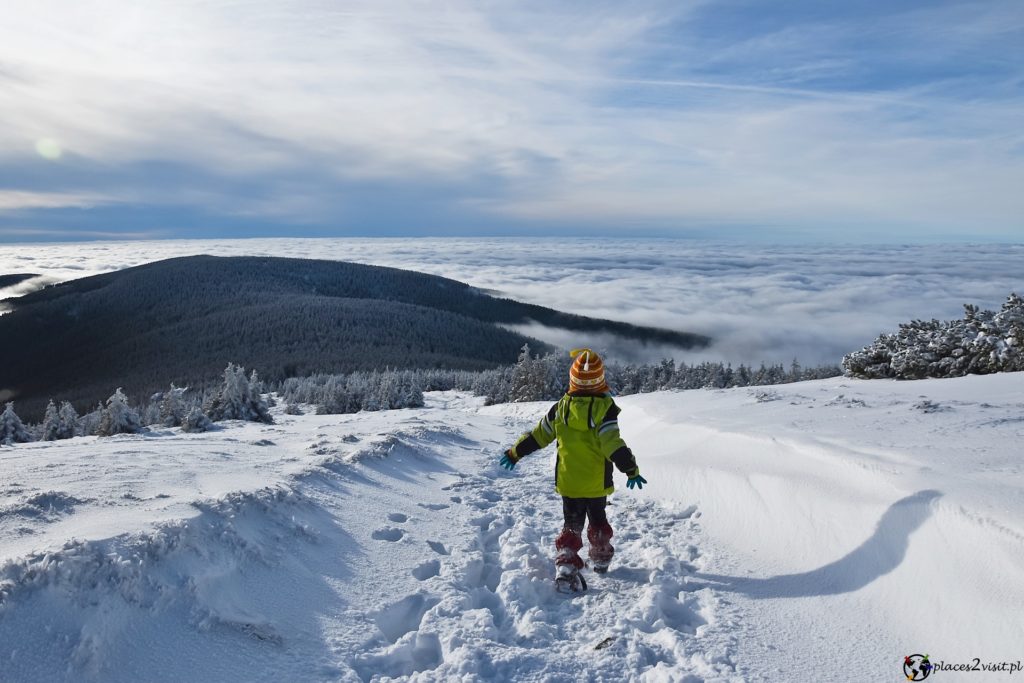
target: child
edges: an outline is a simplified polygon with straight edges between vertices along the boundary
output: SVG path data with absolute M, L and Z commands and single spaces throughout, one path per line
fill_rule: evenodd
M 585 564 L 578 554 L 583 544 L 582 537 L 585 521 L 589 518 L 588 539 L 590 544 L 589 555 L 596 573 L 606 573 L 615 550 L 610 543 L 613 533 L 606 516 L 607 496 L 613 492 L 612 464 L 628 476 L 627 488 L 642 488 L 646 481 L 640 474 L 635 458 L 620 436 L 617 419 L 620 411 L 610 395 L 601 358 L 589 348 L 570 352 L 575 359 L 570 369 L 569 390 L 547 413 L 532 431 L 523 435 L 501 459 L 501 465 L 511 471 L 521 458 L 548 445 L 557 438 L 557 460 L 554 488 L 563 498 L 564 527 L 556 542 L 556 588 L 561 592 L 577 592 L 586 589 L 586 583 L 578 572 Z

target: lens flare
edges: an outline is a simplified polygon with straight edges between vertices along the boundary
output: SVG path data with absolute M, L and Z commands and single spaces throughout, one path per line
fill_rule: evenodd
M 50 160 L 58 160 L 62 155 L 62 149 L 59 143 L 55 140 L 51 138 L 41 138 L 35 143 L 36 150 L 41 157 Z

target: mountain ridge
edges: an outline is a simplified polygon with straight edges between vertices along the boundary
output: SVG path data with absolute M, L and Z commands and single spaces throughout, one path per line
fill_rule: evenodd
M 438 367 L 479 370 L 512 363 L 525 342 L 541 352 L 551 347 L 502 326 L 532 322 L 586 333 L 604 332 L 639 341 L 660 341 L 690 348 L 707 344 L 707 337 L 585 317 L 491 296 L 460 281 L 411 271 L 337 261 L 264 257 L 217 257 L 204 255 L 174 258 L 53 285 L 5 302 L 12 310 L 0 318 L 0 353 L 6 359 L 0 389 L 17 401 L 21 415 L 39 413 L 49 397 L 70 400 L 83 410 L 109 395 L 119 385 L 138 398 L 166 388 L 171 381 L 201 387 L 216 379 L 229 361 L 257 368 L 264 378 L 272 380 L 315 372 L 346 372 L 387 368 Z

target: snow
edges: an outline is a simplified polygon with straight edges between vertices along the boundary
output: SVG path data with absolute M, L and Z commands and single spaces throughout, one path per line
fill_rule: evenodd
M 589 575 L 589 593 L 570 599 L 553 591 L 553 542 L 561 524 L 560 502 L 552 489 L 553 449 L 528 457 L 509 473 L 496 464 L 501 451 L 548 408 L 543 402 L 484 407 L 478 399 L 452 392 L 426 394 L 426 408 L 346 415 L 287 415 L 274 408 L 275 425 L 229 421 L 204 434 L 174 429 L 0 447 L 0 681 L 282 681 L 457 680 L 734 681 L 821 680 L 896 680 L 906 655 L 925 652 L 937 663 L 1022 659 L 1024 591 L 1024 374 L 1011 374 L 913 382 L 826 380 L 771 387 L 621 396 L 621 429 L 650 484 L 641 491 L 627 491 L 620 475 L 609 512 L 617 555 L 607 576 Z

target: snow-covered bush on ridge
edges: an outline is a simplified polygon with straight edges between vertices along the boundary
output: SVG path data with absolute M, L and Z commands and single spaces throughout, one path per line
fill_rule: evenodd
M 45 412 L 43 421 L 41 425 L 41 430 L 40 439 L 46 441 L 50 441 L 59 439 L 59 414 L 58 409 L 52 399 L 48 403 Z
M 8 402 L 4 411 L 0 415 L 0 444 L 10 445 L 14 443 L 25 443 L 33 440 L 32 436 L 15 412 L 12 402 Z
M 755 369 L 742 365 L 735 369 L 729 364 L 707 362 L 692 366 L 666 359 L 657 364 L 625 365 L 614 363 L 605 364 L 609 384 L 618 395 L 625 395 L 655 391 L 769 385 L 825 378 L 842 374 L 838 367 L 803 368 L 794 360 L 789 372 L 781 365 L 765 366 Z M 486 396 L 489 403 L 558 399 L 566 389 L 571 357 L 563 353 L 531 358 L 525 345 L 518 362 L 509 372 L 501 373 L 494 371 L 485 372 L 473 386 L 474 394 Z
M 390 371 L 386 370 L 382 372 L 356 373 L 345 375 L 318 374 L 303 378 L 290 378 L 281 383 L 281 397 L 290 405 L 304 403 L 316 405 L 318 414 L 336 414 L 418 407 L 423 407 L 423 386 L 420 371 Z M 443 383 L 434 381 L 435 388 L 454 388 Z
M 913 379 L 955 377 L 970 374 L 986 374 L 1024 370 L 1024 299 L 1012 293 L 999 312 L 980 310 L 977 306 L 966 304 L 964 319 L 955 321 L 917 320 L 900 325 L 897 334 L 881 334 L 873 344 L 844 357 L 843 364 L 847 376 L 866 379 L 883 378 Z
M 316 405 L 318 413 L 327 414 L 422 406 L 422 391 L 462 390 L 484 397 L 487 404 L 556 399 L 566 390 L 571 359 L 567 353 L 549 354 L 542 357 L 533 357 L 525 344 L 516 365 L 477 372 L 439 369 L 391 371 L 345 375 L 319 374 L 301 378 L 289 378 L 279 385 L 280 396 L 289 404 L 303 403 Z M 763 366 L 756 370 L 742 365 L 736 369 L 720 363 L 704 363 L 692 366 L 665 360 L 656 365 L 605 365 L 609 381 L 614 390 L 621 395 L 673 389 L 724 388 L 730 387 L 777 384 L 831 377 L 841 374 L 839 367 L 802 368 L 795 361 L 788 372 L 783 365 Z
M 288 406 L 286 414 L 301 414 L 300 404 L 314 404 L 319 415 L 423 407 L 425 391 L 462 390 L 484 397 L 487 404 L 556 399 L 566 390 L 571 359 L 566 352 L 533 357 L 527 344 L 523 346 L 517 364 L 483 371 L 432 369 L 359 372 L 346 375 L 318 374 L 287 379 L 273 387 Z M 105 405 L 101 402 L 95 410 L 80 417 L 66 400 L 55 414 L 52 400 L 44 420 L 28 438 L 57 439 L 81 435 L 108 435 L 141 431 L 144 425 L 181 426 L 184 431 L 206 431 L 214 421 L 236 419 L 273 423 L 269 410 L 269 396 L 263 394 L 264 387 L 255 370 L 247 378 L 244 368 L 229 362 L 221 389 L 211 395 L 175 386 L 153 396 L 136 410 L 129 408 L 127 398 L 120 387 Z M 719 388 L 775 384 L 836 376 L 841 370 L 831 367 L 803 369 L 795 362 L 789 372 L 780 364 L 755 370 L 742 365 L 735 369 L 717 362 L 691 366 L 666 360 L 654 365 L 606 365 L 610 384 L 621 395 L 671 389 Z
M 75 409 L 71 403 L 67 401 L 62 401 L 58 412 L 59 426 L 59 434 L 58 438 L 62 439 L 67 438 L 72 438 L 81 434 L 80 419 Z
M 72 405 L 66 401 L 62 402 L 59 409 L 51 399 L 47 406 L 43 422 L 39 427 L 41 440 L 47 441 L 73 438 L 78 432 L 78 416 Z
M 274 423 L 266 401 L 259 392 L 260 384 L 254 371 L 251 379 L 246 377 L 244 368 L 230 362 L 224 372 L 224 383 L 221 389 L 205 406 L 205 412 L 211 420 L 216 421 L 235 419 L 268 423 Z M 252 380 L 256 381 L 257 387 L 254 389 Z
M 204 432 L 209 430 L 212 426 L 212 422 L 199 406 L 193 406 L 187 414 L 182 420 L 180 425 L 183 432 Z
M 107 405 L 103 410 L 95 433 L 99 436 L 110 436 L 121 433 L 136 433 L 142 430 L 142 425 L 138 413 L 128 406 L 128 401 L 120 386 L 107 401 Z
M 157 418 L 162 426 L 167 427 L 176 427 L 181 425 L 188 412 L 188 408 L 183 401 L 183 395 L 186 389 L 177 387 L 171 382 L 170 389 L 162 394 L 159 399 L 159 408 Z
M 516 364 L 511 370 L 508 401 L 517 402 L 542 400 L 559 396 L 564 392 L 572 359 L 566 354 L 550 354 L 543 357 L 531 357 L 529 344 L 524 344 Z
M 97 431 L 104 409 L 103 403 L 101 400 L 93 411 L 83 414 L 79 419 L 79 433 L 87 436 L 96 435 Z

